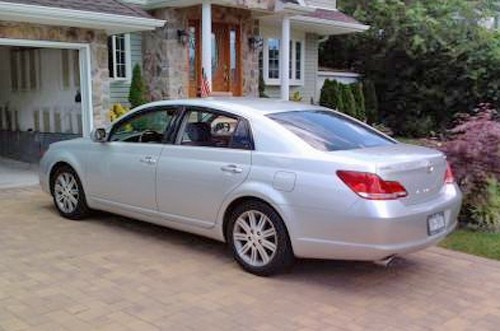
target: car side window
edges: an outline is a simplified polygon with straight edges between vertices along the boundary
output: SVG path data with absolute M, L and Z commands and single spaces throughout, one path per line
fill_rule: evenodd
M 169 109 L 161 109 L 147 110 L 144 112 L 118 123 L 113 128 L 109 140 L 112 141 L 128 142 L 133 143 L 160 143 L 164 140 L 164 136 L 174 121 L 177 111 L 176 109 L 173 108 Z
M 246 121 L 235 116 L 228 115 L 203 109 L 198 109 L 194 110 L 189 110 L 186 116 L 187 117 L 179 135 L 179 144 L 187 146 L 202 146 L 222 148 L 247 149 L 251 149 L 251 140 L 249 134 L 248 125 Z

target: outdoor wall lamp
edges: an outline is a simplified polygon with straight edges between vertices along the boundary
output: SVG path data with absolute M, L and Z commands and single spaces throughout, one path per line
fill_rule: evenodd
M 251 50 L 261 50 L 263 47 L 263 43 L 264 41 L 262 37 L 260 36 L 253 36 L 249 38 L 249 46 Z
M 178 29 L 177 32 L 177 39 L 180 44 L 184 46 L 185 45 L 186 45 L 189 39 L 189 34 L 186 30 L 182 29 Z

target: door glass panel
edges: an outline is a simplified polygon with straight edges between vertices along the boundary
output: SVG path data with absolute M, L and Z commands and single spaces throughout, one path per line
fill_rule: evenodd
M 236 81 L 236 75 L 237 55 L 237 33 L 235 29 L 233 27 L 230 32 L 230 65 L 231 81 Z
M 217 38 L 216 37 L 215 33 L 212 33 L 212 39 L 211 37 L 212 47 L 212 73 L 215 73 L 218 68 L 219 62 L 219 51 L 218 47 L 219 47 Z
M 113 129 L 111 134 L 110 141 L 114 141 L 131 142 L 135 143 L 139 142 L 144 143 L 161 143 L 167 130 L 173 122 L 176 112 L 174 109 L 149 111 L 118 123 Z
M 196 38 L 196 28 L 192 25 L 189 29 L 189 77 L 191 81 L 195 81 L 196 79 L 196 49 L 197 45 Z

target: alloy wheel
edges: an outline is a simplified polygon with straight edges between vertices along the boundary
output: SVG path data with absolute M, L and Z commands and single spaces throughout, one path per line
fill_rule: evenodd
M 56 179 L 54 187 L 54 192 L 55 200 L 59 209 L 63 212 L 67 214 L 73 213 L 77 209 L 80 195 L 77 181 L 73 174 L 66 172 L 64 172 L 59 174 L 59 175 Z
M 276 253 L 278 244 L 278 237 L 275 227 L 269 218 L 262 212 L 254 210 L 250 210 L 245 212 L 238 217 L 233 228 L 233 240 L 238 256 L 245 262 L 254 267 L 259 267 L 267 265 L 274 257 Z

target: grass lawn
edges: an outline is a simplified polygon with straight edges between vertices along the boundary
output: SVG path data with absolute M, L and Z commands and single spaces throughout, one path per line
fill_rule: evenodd
M 446 248 L 492 259 L 500 260 L 500 233 L 494 233 L 476 232 L 468 230 L 457 230 L 446 239 L 440 243 L 440 246 Z

